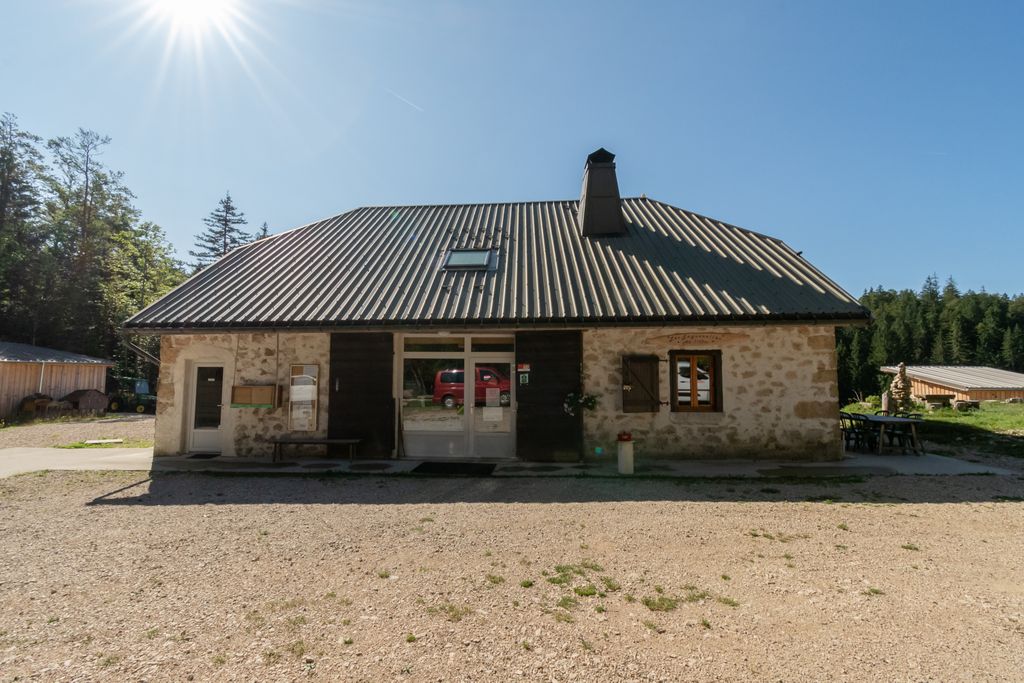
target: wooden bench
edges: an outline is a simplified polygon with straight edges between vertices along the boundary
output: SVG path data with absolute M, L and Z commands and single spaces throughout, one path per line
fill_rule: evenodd
M 278 462 L 282 457 L 282 446 L 289 445 L 322 445 L 328 448 L 332 445 L 344 445 L 348 446 L 350 460 L 354 459 L 356 448 L 361 442 L 361 439 L 345 438 L 301 437 L 280 437 L 273 439 L 274 447 L 272 462 Z

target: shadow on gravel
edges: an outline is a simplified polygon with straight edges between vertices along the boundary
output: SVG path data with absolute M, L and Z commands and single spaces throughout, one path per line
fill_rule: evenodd
M 586 476 L 553 478 L 388 476 L 360 475 L 322 475 L 171 473 L 153 472 L 147 477 L 108 492 L 92 500 L 89 505 L 169 506 L 182 505 L 321 505 L 393 505 L 467 503 L 522 503 L 560 504 L 602 502 L 787 502 L 899 504 L 907 503 L 1024 502 L 1024 476 L 967 475 L 959 476 L 854 476 L 837 477 L 779 476 L 759 478 L 643 478 L 623 479 Z

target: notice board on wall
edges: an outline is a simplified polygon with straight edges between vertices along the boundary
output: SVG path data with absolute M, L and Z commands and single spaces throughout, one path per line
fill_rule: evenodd
M 319 372 L 319 366 L 315 364 L 297 364 L 291 366 L 289 390 L 289 431 L 305 432 L 316 431 L 317 427 Z

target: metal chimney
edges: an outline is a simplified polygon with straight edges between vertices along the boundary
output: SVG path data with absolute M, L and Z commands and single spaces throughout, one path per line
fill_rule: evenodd
M 581 196 L 579 204 L 578 219 L 584 236 L 618 235 L 627 232 L 623 217 L 614 161 L 615 155 L 603 148 L 600 148 L 588 156 L 585 166 Z

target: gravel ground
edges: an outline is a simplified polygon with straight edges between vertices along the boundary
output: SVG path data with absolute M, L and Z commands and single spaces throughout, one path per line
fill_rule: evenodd
M 1024 664 L 1024 486 L 1021 477 L 889 477 L 831 482 L 508 479 L 262 477 L 65 472 L 0 479 L 0 670 L 3 680 L 174 680 L 273 681 L 311 678 L 328 681 L 885 680 L 1020 680 Z
M 154 435 L 155 415 L 143 415 L 119 414 L 100 418 L 46 421 L 0 429 L 0 448 L 15 447 L 58 447 L 83 440 L 121 438 L 127 441 L 153 441 Z

